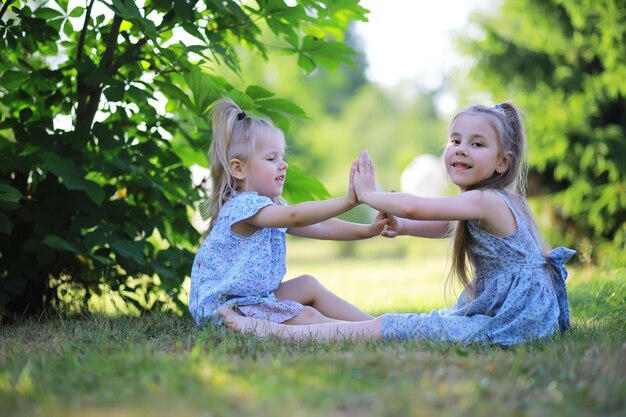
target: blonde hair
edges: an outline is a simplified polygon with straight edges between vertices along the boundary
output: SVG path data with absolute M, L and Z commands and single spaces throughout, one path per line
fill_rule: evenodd
M 256 147 L 258 138 L 269 129 L 283 137 L 282 132 L 266 119 L 248 116 L 232 99 L 225 97 L 216 101 L 213 105 L 211 111 L 213 138 L 209 151 L 210 168 L 212 181 L 212 192 L 210 198 L 203 210 L 203 218 L 211 217 L 207 233 L 211 232 L 222 206 L 239 190 L 240 184 L 233 174 L 230 167 L 230 160 L 234 158 L 238 159 L 245 164 Z
M 465 190 L 482 190 L 495 189 L 504 192 L 512 203 L 522 214 L 528 222 L 534 237 L 545 257 L 550 248 L 542 237 L 535 219 L 526 202 L 526 190 L 528 171 L 528 167 L 526 159 L 527 151 L 527 144 L 525 130 L 521 112 L 517 107 L 510 103 L 503 103 L 494 107 L 489 107 L 482 105 L 473 105 L 465 108 L 455 115 L 450 125 L 461 115 L 482 115 L 495 131 L 498 142 L 498 157 L 510 151 L 510 159 L 508 169 L 502 173 L 494 173 L 491 177 L 470 186 Z M 459 220 L 454 230 L 454 241 L 452 251 L 452 263 L 449 279 L 456 277 L 465 289 L 468 299 L 474 298 L 475 290 L 472 279 L 473 266 L 469 255 L 470 237 L 467 220 Z

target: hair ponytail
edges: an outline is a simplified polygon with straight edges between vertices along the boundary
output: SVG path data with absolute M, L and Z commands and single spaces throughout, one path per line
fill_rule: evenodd
M 213 138 L 209 150 L 209 155 L 212 188 L 209 200 L 203 209 L 203 218 L 211 217 L 207 233 L 211 231 L 222 207 L 238 190 L 239 185 L 230 168 L 230 160 L 236 158 L 246 163 L 256 144 L 259 128 L 268 128 L 276 130 L 272 123 L 267 120 L 248 116 L 231 98 L 225 97 L 214 102 L 211 112 Z
M 204 215 L 210 217 L 210 221 L 208 231 L 212 229 L 218 214 L 222 207 L 225 201 L 229 199 L 237 189 L 237 183 L 230 170 L 228 150 L 232 138 L 233 126 L 236 116 L 242 111 L 232 100 L 224 98 L 215 103 L 211 110 L 213 137 L 209 150 L 210 169 L 212 182 L 212 188 L 209 203 L 205 209 Z

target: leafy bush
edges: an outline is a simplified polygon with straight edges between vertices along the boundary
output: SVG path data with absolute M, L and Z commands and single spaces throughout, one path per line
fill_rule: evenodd
M 214 99 L 230 94 L 245 110 L 270 116 L 278 126 L 288 130 L 290 116 L 305 116 L 303 109 L 257 85 L 238 91 L 211 71 L 211 63 L 224 62 L 234 71 L 239 70 L 235 45 L 243 44 L 265 56 L 270 45 L 261 40 L 265 26 L 275 35 L 271 43 L 294 55 L 303 70 L 312 71 L 318 64 L 334 70 L 340 62 L 351 62 L 352 50 L 339 41 L 350 20 L 363 19 L 366 12 L 357 1 L 302 1 L 292 6 L 276 0 L 242 4 L 232 1 L 146 0 L 142 7 L 130 0 L 88 1 L 86 7 L 68 8 L 68 0 L 58 0 L 33 8 L 25 1 L 5 1 L 0 11 L 1 48 L 4 52 L 0 69 L 0 317 L 13 313 L 37 313 L 49 306 L 60 306 L 61 291 L 70 296 L 95 294 L 107 286 L 141 309 L 158 306 L 166 292 L 180 308 L 180 284 L 188 274 L 199 235 L 189 220 L 205 191 L 191 183 L 190 166 L 195 163 L 204 166 L 211 135 L 207 114 Z M 323 185 L 294 168 L 285 194 L 294 201 L 326 195 Z

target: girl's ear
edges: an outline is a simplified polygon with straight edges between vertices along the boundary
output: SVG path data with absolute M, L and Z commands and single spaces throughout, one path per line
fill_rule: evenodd
M 511 151 L 506 151 L 503 155 L 499 157 L 498 163 L 496 167 L 496 172 L 500 174 L 502 174 L 507 171 L 511 159 L 512 153 Z
M 229 161 L 230 169 L 231 172 L 235 179 L 236 179 L 240 181 L 244 180 L 246 175 L 245 170 L 245 164 L 243 164 L 241 160 L 234 158 Z

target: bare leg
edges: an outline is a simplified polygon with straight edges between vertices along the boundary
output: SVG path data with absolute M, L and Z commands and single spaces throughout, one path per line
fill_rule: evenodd
M 374 317 L 369 315 L 347 301 L 326 289 L 317 279 L 309 275 L 303 275 L 296 278 L 282 282 L 275 292 L 276 297 L 281 300 L 289 299 L 294 300 L 304 305 L 308 305 L 314 308 L 327 318 L 346 321 L 363 321 L 370 320 Z
M 328 323 L 305 325 L 285 325 L 238 315 L 230 307 L 224 307 L 220 312 L 226 325 L 237 332 L 244 333 L 251 333 L 259 337 L 266 337 L 271 335 L 275 335 L 285 340 L 304 340 L 308 339 L 320 341 L 329 341 L 349 339 L 357 339 L 380 340 L 382 331 L 382 317 L 375 318 L 371 320 L 358 322 L 351 322 L 341 321 Z
M 325 316 L 314 308 L 310 306 L 305 305 L 302 311 L 297 316 L 283 322 L 283 324 L 294 325 L 302 325 L 317 324 L 333 322 L 339 321 Z

